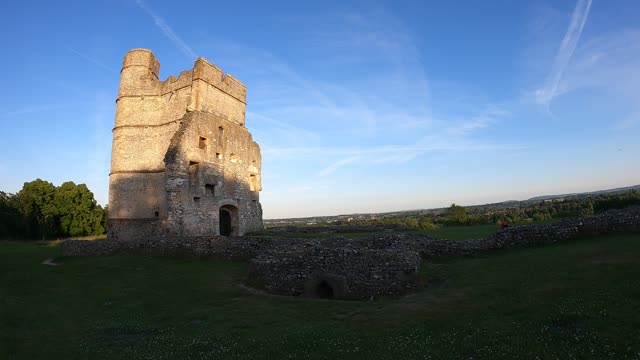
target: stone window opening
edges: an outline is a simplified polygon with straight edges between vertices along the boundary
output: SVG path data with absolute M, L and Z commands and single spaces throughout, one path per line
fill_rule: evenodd
M 230 160 L 232 163 L 236 163 L 237 162 L 237 158 L 235 153 L 231 153 L 230 156 Z
M 159 217 L 159 211 L 155 211 L 154 215 L 155 217 Z
M 200 136 L 199 139 L 198 146 L 201 150 L 202 149 L 206 150 L 207 146 L 207 138 Z
M 218 152 L 216 154 L 216 158 L 218 159 L 222 159 L 222 154 Z
M 200 197 L 193 197 L 193 200 L 195 204 L 199 204 L 200 200 Z
M 205 188 L 206 192 L 212 194 L 210 195 L 215 196 L 215 184 L 205 184 Z
M 321 299 L 332 299 L 334 298 L 334 294 L 333 289 L 329 283 L 327 281 L 323 280 L 317 285 L 316 290 L 316 296 Z
M 224 128 L 221 126 L 218 127 L 217 142 L 219 147 L 222 147 L 223 145 Z
M 197 185 L 199 164 L 198 162 L 190 161 L 189 164 L 188 171 L 189 177 L 189 181 L 190 185 Z
M 249 183 L 250 187 L 250 191 L 257 191 L 257 179 L 256 175 L 252 175 L 254 174 L 250 175 Z

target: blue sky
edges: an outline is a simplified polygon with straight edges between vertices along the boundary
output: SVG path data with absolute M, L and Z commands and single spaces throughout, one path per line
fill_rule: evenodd
M 243 2 L 122 0 L 102 1 L 22 1 L 3 4 L 1 72 L 4 85 L 0 91 L 0 191 L 17 192 L 25 181 L 41 178 L 58 185 L 67 180 L 87 184 L 101 204 L 106 204 L 112 130 L 121 59 L 130 48 L 151 48 L 161 62 L 161 79 L 191 68 L 196 57 L 204 56 L 245 83 L 248 89 L 247 126 L 261 147 L 263 159 L 263 190 L 261 200 L 266 218 L 441 207 L 454 203 L 469 205 L 535 196 L 640 184 L 640 26 L 638 1 L 407 1 L 269 1 Z

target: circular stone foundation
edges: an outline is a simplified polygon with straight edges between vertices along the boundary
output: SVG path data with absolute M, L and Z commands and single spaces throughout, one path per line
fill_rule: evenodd
M 379 295 L 402 294 L 417 288 L 421 257 L 417 252 L 404 249 L 356 249 L 349 247 L 330 248 L 321 246 L 294 249 L 279 249 L 262 254 L 251 260 L 249 273 L 250 281 L 263 287 L 271 293 L 327 299 L 361 299 Z

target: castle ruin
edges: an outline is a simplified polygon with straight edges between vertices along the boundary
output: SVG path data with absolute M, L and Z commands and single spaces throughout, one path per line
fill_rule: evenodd
M 176 79 L 173 75 L 164 81 L 158 80 L 160 64 L 152 52 L 146 49 L 133 49 L 125 55 L 121 75 L 116 110 L 109 184 L 109 239 L 124 240 L 167 235 L 188 237 L 213 235 L 240 236 L 247 232 L 262 229 L 262 209 L 258 199 L 261 188 L 261 156 L 259 147 L 245 126 L 246 86 L 203 58 L 198 58 L 191 70 L 183 71 Z

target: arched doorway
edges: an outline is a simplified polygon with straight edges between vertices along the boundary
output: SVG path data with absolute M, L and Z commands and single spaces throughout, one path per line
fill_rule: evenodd
M 226 237 L 238 235 L 238 210 L 235 206 L 229 205 L 225 205 L 219 208 L 219 234 Z
M 324 280 L 320 282 L 316 288 L 316 296 L 321 299 L 332 299 L 334 298 L 333 289 L 329 283 Z

